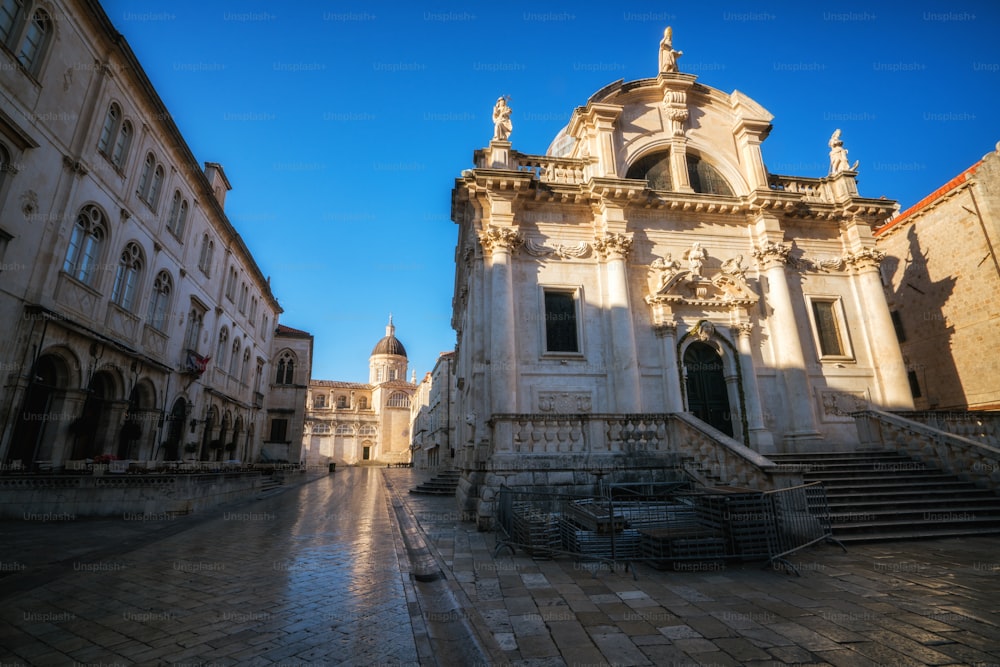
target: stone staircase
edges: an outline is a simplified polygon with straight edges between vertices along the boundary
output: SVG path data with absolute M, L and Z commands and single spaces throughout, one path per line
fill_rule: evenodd
M 894 451 L 866 451 L 767 455 L 777 464 L 803 466 L 805 482 L 821 481 L 824 485 L 831 513 L 833 537 L 845 542 L 882 541 L 971 535 L 1000 534 L 1000 496 L 992 492 Z
M 262 484 L 257 496 L 258 499 L 266 498 L 283 490 L 284 479 L 277 474 L 270 475 L 267 475 L 262 478 Z
M 435 477 L 428 481 L 421 483 L 416 487 L 408 491 L 412 494 L 427 495 L 454 496 L 460 479 L 460 472 L 457 470 L 450 469 L 441 471 Z

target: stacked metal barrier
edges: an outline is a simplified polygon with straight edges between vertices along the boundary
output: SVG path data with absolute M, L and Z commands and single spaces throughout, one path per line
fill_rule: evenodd
M 784 557 L 806 546 L 832 539 L 829 512 L 824 489 L 819 483 L 765 492 L 733 487 L 720 487 L 692 490 L 674 484 L 654 492 L 632 493 L 628 488 L 605 486 L 600 496 L 565 495 L 525 488 L 500 488 L 496 518 L 498 553 L 501 548 L 520 549 L 532 555 L 568 555 L 580 559 L 622 562 L 642 561 L 660 569 L 677 568 L 677 562 L 715 563 L 727 560 L 764 561 L 781 564 L 794 570 Z

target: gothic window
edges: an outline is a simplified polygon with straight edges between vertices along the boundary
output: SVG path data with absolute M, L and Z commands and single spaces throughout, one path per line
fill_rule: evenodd
M 125 310 L 132 311 L 135 301 L 135 297 L 143 266 L 142 252 L 137 242 L 129 242 L 123 250 L 118 263 L 111 299 Z
M 95 268 L 100 258 L 102 246 L 107 234 L 107 224 L 103 215 L 96 206 L 88 205 L 79 213 L 71 235 L 69 246 L 62 270 L 77 280 L 88 285 L 93 285 Z
M 167 230 L 180 241 L 185 227 L 188 208 L 187 201 L 183 199 L 179 190 L 175 190 L 171 203 L 167 224 Z
M 157 165 L 154 171 L 147 202 L 154 211 L 158 204 L 158 201 L 164 178 L 164 170 L 162 165 Z
M 819 351 L 821 360 L 843 360 L 852 358 L 840 299 L 836 297 L 808 297 L 816 345 Z
M 248 287 L 246 283 L 241 283 L 240 292 L 239 302 L 238 307 L 240 313 L 245 315 L 247 306 L 248 298 Z
M 148 202 L 148 194 L 155 167 L 155 157 L 151 152 L 146 155 L 140 175 L 139 181 L 137 185 L 136 194 L 143 200 Z
M 362 437 L 369 436 L 375 436 L 377 433 L 377 428 L 371 425 L 363 425 L 359 428 L 358 435 Z
M 211 273 L 211 267 L 214 250 L 214 242 L 207 233 L 203 237 L 202 245 L 198 264 L 199 268 L 206 276 L 210 277 Z
M 250 309 L 248 317 L 248 323 L 251 327 L 255 327 L 255 322 L 258 302 L 256 296 L 251 297 L 250 304 Z
M 288 384 L 293 384 L 295 360 L 291 353 L 287 350 L 279 356 L 275 384 L 283 385 Z
M 223 326 L 220 330 L 217 345 L 215 364 L 217 368 L 224 368 L 228 343 L 229 332 L 227 327 Z
M 261 388 L 262 381 L 263 375 L 263 362 L 258 358 L 255 375 L 254 384 L 254 392 L 259 392 Z
M 236 289 L 237 271 L 234 266 L 230 266 L 228 272 L 225 293 L 226 297 L 232 302 L 235 302 Z
M 111 161 L 113 165 L 119 169 L 123 169 L 126 161 L 132 138 L 133 132 L 133 127 L 130 121 L 125 120 L 122 124 L 117 136 L 111 156 Z
M 154 282 L 149 311 L 149 315 L 148 319 L 150 326 L 162 332 L 166 330 L 168 324 L 170 297 L 172 289 L 172 280 L 168 271 L 161 271 L 156 277 Z
M 52 33 L 52 23 L 46 11 L 40 9 L 35 11 L 25 31 L 17 57 L 24 69 L 32 74 L 37 74 L 43 54 Z
M 183 200 L 181 203 L 180 211 L 175 229 L 175 236 L 180 240 L 182 240 L 189 208 L 187 200 Z
M 0 43 L 8 45 L 13 35 L 19 15 L 22 10 L 22 4 L 20 0 L 2 0 L 0 3 Z
M 239 338 L 235 338 L 232 344 L 229 371 L 229 375 L 235 378 L 237 375 L 238 365 L 240 358 L 241 343 Z
M 122 114 L 120 108 L 116 103 L 112 103 L 109 107 L 98 143 L 98 150 L 103 154 L 107 155 L 112 147 L 120 125 Z
M 342 436 L 353 436 L 354 432 L 352 426 L 347 424 L 341 424 L 336 427 L 335 435 Z
M 330 434 L 331 430 L 329 425 L 325 423 L 316 423 L 313 429 L 313 433 L 317 435 L 326 435 Z
M 247 376 L 251 354 L 250 346 L 248 345 L 244 350 L 241 368 L 240 371 L 239 380 L 242 385 L 245 385 L 247 380 Z
M 387 407 L 409 407 L 410 403 L 409 397 L 403 392 L 393 392 L 389 397 L 387 403 Z
M 575 294 L 569 291 L 547 290 L 544 293 L 545 352 L 567 352 L 576 353 L 580 351 L 578 339 L 576 303 Z

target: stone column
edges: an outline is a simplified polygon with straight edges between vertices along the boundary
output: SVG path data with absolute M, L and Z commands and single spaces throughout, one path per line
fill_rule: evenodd
M 607 279 L 607 299 L 606 306 L 609 310 L 611 339 L 605 347 L 610 353 L 612 361 L 612 375 L 615 394 L 616 411 L 622 413 L 642 412 L 640 393 L 637 354 L 628 288 L 626 257 L 631 249 L 632 239 L 622 234 L 606 233 L 595 241 L 595 248 L 604 259 Z
M 748 323 L 743 323 L 733 327 L 734 333 L 738 340 L 739 360 L 743 383 L 744 399 L 750 441 L 749 445 L 757 451 L 764 454 L 776 452 L 772 435 L 766 428 L 764 423 L 761 402 L 753 360 L 751 339 L 752 325 Z
M 760 249 L 754 251 L 754 256 L 760 264 L 768 281 L 768 304 L 770 312 L 769 318 L 773 323 L 769 330 L 774 340 L 775 366 L 781 373 L 784 380 L 789 420 L 789 430 L 784 436 L 791 440 L 813 438 L 820 436 L 815 424 L 811 403 L 812 399 L 802 343 L 788 284 L 785 268 L 791 247 L 767 241 Z
M 654 325 L 654 333 L 662 340 L 661 349 L 663 360 L 663 376 L 664 410 L 671 413 L 684 411 L 682 397 L 681 380 L 677 361 L 676 340 L 676 334 L 677 326 L 675 322 L 666 322 Z
M 490 334 L 490 357 L 489 380 L 492 408 L 491 413 L 516 413 L 516 356 L 511 255 L 514 249 L 524 241 L 514 228 L 491 226 L 479 236 L 485 252 L 490 256 L 490 274 L 491 302 L 489 326 Z
M 905 363 L 897 339 L 884 293 L 878 267 L 886 254 L 876 249 L 865 249 L 845 257 L 848 264 L 853 266 L 866 321 L 867 336 L 870 342 L 873 368 L 879 380 L 884 410 L 913 410 L 913 403 Z

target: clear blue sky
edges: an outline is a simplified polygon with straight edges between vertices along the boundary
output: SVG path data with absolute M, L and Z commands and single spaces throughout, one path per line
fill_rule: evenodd
M 681 71 L 699 75 L 699 82 L 728 92 L 738 88 L 776 116 L 763 152 L 770 172 L 825 177 L 829 165 L 827 139 L 839 126 L 851 161 L 860 160 L 859 190 L 866 197 L 888 196 L 907 208 L 992 150 L 1000 136 L 1000 2 L 907 2 L 903 8 L 846 2 L 828 11 L 819 3 L 770 3 L 750 11 L 729 3 L 689 2 L 608 3 L 602 9 L 531 2 L 457 4 L 221 1 L 103 0 L 108 16 L 129 42 L 199 161 L 220 161 L 234 187 L 227 200 L 227 213 L 255 256 L 285 311 L 280 321 L 315 335 L 314 378 L 366 382 L 368 354 L 382 334 L 390 311 L 419 379 L 455 341 L 450 324 L 457 226 L 450 221 L 450 195 L 454 180 L 492 136 L 491 109 L 499 94 L 511 95 L 514 149 L 542 154 L 575 108 L 608 82 L 656 76 L 658 45 L 665 27 L 672 24 Z

